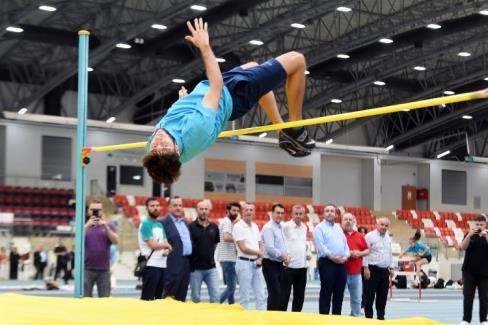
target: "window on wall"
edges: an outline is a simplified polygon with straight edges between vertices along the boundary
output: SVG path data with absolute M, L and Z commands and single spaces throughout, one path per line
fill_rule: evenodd
M 41 167 L 41 178 L 45 180 L 56 180 L 71 181 L 71 138 L 48 136 L 42 136 Z
M 144 185 L 144 172 L 143 167 L 137 166 L 129 166 L 121 165 L 119 171 L 120 169 L 120 176 L 119 174 L 120 184 L 123 185 Z
M 467 205 L 467 176 L 465 171 L 447 170 L 442 170 L 442 204 Z
M 312 197 L 312 179 L 305 177 L 279 176 L 264 175 L 256 174 L 256 195 L 276 195 L 300 197 Z

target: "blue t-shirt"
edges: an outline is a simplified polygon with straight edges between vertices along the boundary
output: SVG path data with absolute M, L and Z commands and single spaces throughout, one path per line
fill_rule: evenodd
M 219 133 L 226 129 L 226 124 L 232 113 L 232 99 L 228 89 L 224 86 L 221 94 L 217 112 L 212 109 L 202 106 L 202 101 L 204 97 L 209 90 L 210 84 L 208 80 L 204 80 L 199 83 L 192 92 L 176 101 L 170 108 L 167 113 L 156 126 L 157 129 L 162 128 L 166 130 L 173 136 L 180 151 L 180 160 L 185 163 L 215 143 Z
M 419 254 L 424 251 L 427 247 L 424 243 L 420 242 L 416 242 L 414 246 L 409 246 L 407 250 L 408 253 L 412 253 Z M 430 251 L 428 251 L 422 256 L 429 256 L 431 255 Z

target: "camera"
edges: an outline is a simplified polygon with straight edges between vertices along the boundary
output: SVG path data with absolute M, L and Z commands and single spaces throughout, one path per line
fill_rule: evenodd
M 94 217 L 100 217 L 100 211 L 102 210 L 98 209 L 93 209 L 92 212 L 91 216 L 92 215 Z

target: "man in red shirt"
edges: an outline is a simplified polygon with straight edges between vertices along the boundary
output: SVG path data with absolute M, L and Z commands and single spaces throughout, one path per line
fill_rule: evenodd
M 351 312 L 351 316 L 358 317 L 360 316 L 361 309 L 362 289 L 361 269 L 362 267 L 362 257 L 369 254 L 369 248 L 363 234 L 355 230 L 356 221 L 355 216 L 350 213 L 345 213 L 342 218 L 342 227 L 347 240 L 347 243 L 350 250 L 350 258 L 346 261 L 347 286 L 350 294 Z

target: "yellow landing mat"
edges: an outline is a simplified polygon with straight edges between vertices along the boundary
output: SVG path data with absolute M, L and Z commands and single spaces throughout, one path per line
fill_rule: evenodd
M 120 325 L 125 324 L 135 325 L 144 324 L 196 324 L 200 325 L 233 324 L 243 324 L 247 325 L 256 324 L 287 324 L 294 325 L 303 324 L 310 325 L 314 324 L 353 325 L 368 325 L 372 324 L 385 325 L 431 325 L 440 323 L 424 318 L 412 318 L 399 320 L 381 321 L 343 316 L 328 316 L 306 313 L 247 311 L 243 310 L 239 305 L 223 305 L 203 303 L 198 304 L 177 302 L 169 299 L 147 302 L 132 298 L 85 298 L 81 299 L 67 298 L 43 297 L 12 294 L 2 294 L 0 298 L 0 325 L 21 324 L 51 325 L 60 324 L 101 324 L 105 325 L 114 324 Z

